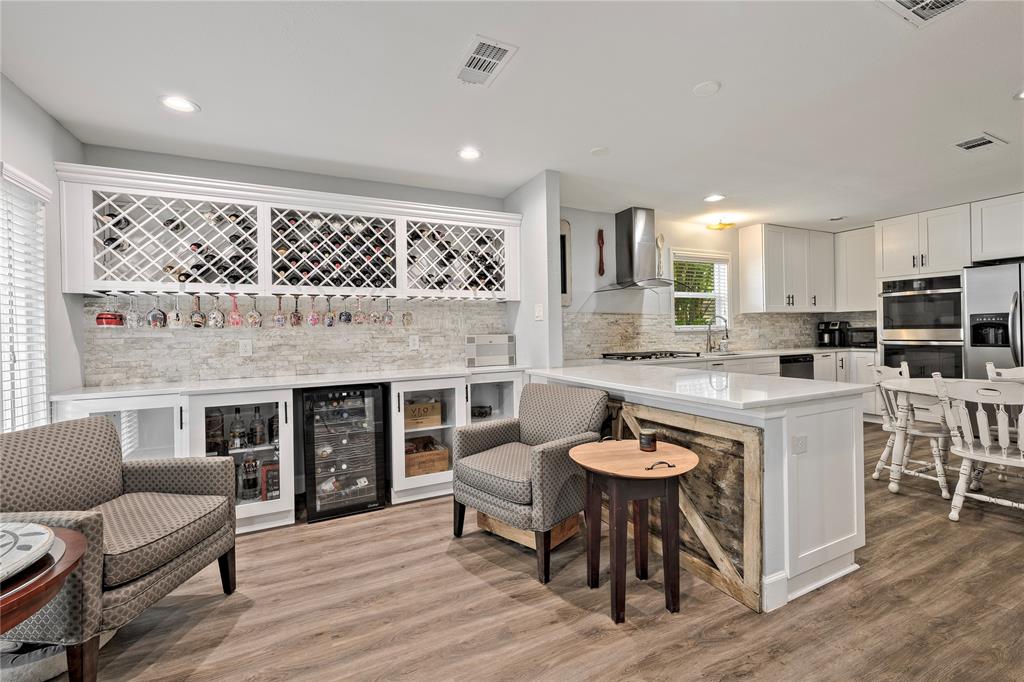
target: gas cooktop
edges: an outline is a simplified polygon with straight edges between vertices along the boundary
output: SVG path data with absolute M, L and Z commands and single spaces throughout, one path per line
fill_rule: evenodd
M 607 360 L 626 361 L 635 361 L 661 359 L 688 358 L 693 358 L 701 356 L 699 351 L 636 351 L 630 352 L 606 353 L 602 354 L 602 358 Z

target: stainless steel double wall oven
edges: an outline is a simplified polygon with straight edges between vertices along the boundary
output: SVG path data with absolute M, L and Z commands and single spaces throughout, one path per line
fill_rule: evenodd
M 936 371 L 947 377 L 964 377 L 963 289 L 960 275 L 884 281 L 881 290 L 880 323 L 883 364 L 895 368 L 902 362 L 908 362 L 912 377 L 927 377 Z

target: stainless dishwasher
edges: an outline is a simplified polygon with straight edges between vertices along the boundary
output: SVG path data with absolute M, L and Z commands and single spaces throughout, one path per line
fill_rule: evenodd
M 796 355 L 784 355 L 780 356 L 780 376 L 807 379 L 814 379 L 814 359 L 812 354 L 798 354 Z

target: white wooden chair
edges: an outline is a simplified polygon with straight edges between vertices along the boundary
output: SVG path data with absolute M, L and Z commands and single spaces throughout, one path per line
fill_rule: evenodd
M 965 497 L 1018 509 L 1024 509 L 1024 503 L 968 491 L 968 485 L 977 472 L 971 472 L 976 463 L 979 469 L 988 464 L 999 465 L 1001 472 L 1011 468 L 1024 469 L 1024 445 L 1021 441 L 1019 424 L 1024 403 L 1024 383 L 965 380 L 945 380 L 937 372 L 933 375 L 952 441 L 951 452 L 962 458 L 959 479 L 954 493 L 949 519 L 957 522 Z M 1024 478 L 1020 472 L 1015 477 Z
M 1024 367 L 1001 369 L 997 369 L 992 362 L 986 362 L 986 369 L 989 381 L 996 382 L 1015 382 L 1024 383 Z
M 943 499 L 950 499 L 950 495 L 945 470 L 949 446 L 949 435 L 943 422 L 916 421 L 915 407 L 911 404 L 908 419 L 905 448 L 902 454 L 902 474 L 937 481 Z M 891 434 L 872 474 L 873 480 L 879 480 L 883 471 L 891 468 L 890 461 L 893 455 L 897 417 L 897 397 L 895 393 L 882 387 L 882 381 L 909 377 L 909 366 L 903 361 L 898 369 L 884 366 L 873 366 L 876 390 L 879 395 L 883 430 Z M 933 462 L 911 459 L 912 449 L 917 438 L 928 438 L 931 445 Z

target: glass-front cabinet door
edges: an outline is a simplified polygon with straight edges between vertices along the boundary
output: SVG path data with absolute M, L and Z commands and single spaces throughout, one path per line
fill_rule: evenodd
M 294 523 L 294 460 L 292 391 L 284 390 L 189 396 L 188 407 L 190 418 L 189 452 L 193 456 L 230 456 L 234 462 L 237 530 L 243 532 Z
M 490 372 L 470 376 L 468 387 L 469 422 L 474 424 L 499 419 L 518 416 L 518 404 L 522 386 L 522 372 Z
M 402 502 L 434 496 L 450 492 L 452 477 L 452 450 L 455 429 L 466 423 L 466 383 L 462 377 L 447 379 L 392 383 L 392 502 Z
M 119 431 L 123 460 L 188 456 L 187 433 L 188 423 L 182 397 L 177 394 L 111 398 L 64 400 L 53 402 L 54 419 L 58 421 L 77 419 L 93 416 L 104 416 L 112 422 Z

